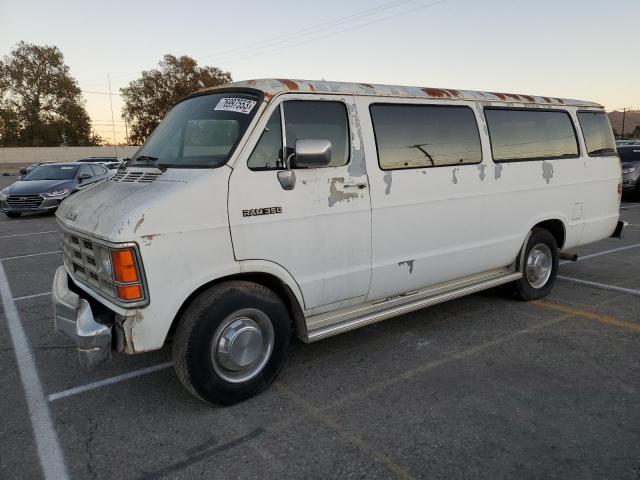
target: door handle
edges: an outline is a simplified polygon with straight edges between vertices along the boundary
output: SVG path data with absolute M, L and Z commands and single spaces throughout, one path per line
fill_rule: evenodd
M 363 189 L 367 187 L 367 184 L 365 183 L 346 183 L 342 186 L 345 188 L 354 188 Z

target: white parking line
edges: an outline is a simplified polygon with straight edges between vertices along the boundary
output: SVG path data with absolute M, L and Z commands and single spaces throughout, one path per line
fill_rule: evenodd
M 91 390 L 127 380 L 171 367 L 174 362 L 166 362 L 157 365 L 137 370 L 127 373 L 108 378 L 103 380 L 83 385 L 48 395 L 48 401 L 51 402 Z
M 17 234 L 10 235 L 0 236 L 0 239 L 12 238 L 25 236 L 38 235 L 56 233 L 60 232 L 57 229 L 53 231 L 35 232 L 31 233 Z
M 39 458 L 44 478 L 53 480 L 69 478 L 61 448 L 53 424 L 35 364 L 34 358 L 15 305 L 4 269 L 0 262 L 0 298 L 2 302 L 15 355 L 19 373 L 23 386 L 37 448 Z
M 61 253 L 61 250 L 56 250 L 58 251 L 53 251 L 34 254 L 25 255 L 21 255 L 17 256 L 0 258 L 0 261 L 11 260 L 17 259 L 24 258 L 39 256 L 52 254 Z
M 640 204 L 636 204 L 636 205 L 625 206 L 620 208 L 622 210 L 626 210 L 634 208 L 640 208 Z
M 608 254 L 640 247 L 640 243 L 637 244 L 629 245 L 591 254 L 578 257 L 578 262 Z M 562 265 L 570 263 L 575 263 L 571 261 L 563 261 L 559 263 Z
M 18 297 L 14 297 L 13 300 L 14 302 L 24 300 L 36 298 L 43 296 L 49 295 L 53 292 L 49 291 L 47 292 L 46 292 L 35 294 Z
M 582 285 L 614 292 L 637 296 L 640 296 L 640 290 L 637 290 L 621 287 L 595 282 L 584 280 L 578 279 L 571 277 L 562 276 L 558 275 L 557 278 L 563 280 Z
M 37 219 L 42 220 L 55 220 L 55 217 L 45 218 L 42 217 L 38 218 L 34 217 L 34 220 L 10 220 L 0 221 L 0 224 L 12 224 L 29 222 L 33 222 Z

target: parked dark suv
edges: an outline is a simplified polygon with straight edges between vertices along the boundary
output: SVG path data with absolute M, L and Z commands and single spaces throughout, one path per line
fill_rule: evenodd
M 619 146 L 617 149 L 621 160 L 623 175 L 623 193 L 633 195 L 636 200 L 640 200 L 640 144 L 634 145 Z
M 97 164 L 67 163 L 52 163 L 38 166 L 22 177 L 18 177 L 18 181 L 6 188 L 0 191 L 0 210 L 10 217 L 17 217 L 26 212 L 49 211 L 55 210 L 65 198 L 78 191 L 86 188 L 93 184 L 106 180 L 110 175 L 106 167 Z

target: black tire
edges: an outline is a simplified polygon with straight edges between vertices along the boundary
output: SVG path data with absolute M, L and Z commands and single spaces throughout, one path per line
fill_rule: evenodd
M 182 315 L 173 340 L 173 354 L 175 369 L 182 384 L 195 396 L 210 403 L 227 405 L 237 403 L 256 395 L 268 387 L 278 375 L 285 363 L 291 336 L 291 321 L 286 307 L 277 295 L 266 287 L 251 282 L 235 280 L 222 283 L 207 289 L 198 295 L 186 309 Z M 261 321 L 265 322 L 265 315 L 272 326 L 272 336 L 273 342 L 270 355 L 266 354 L 247 368 L 251 369 L 266 361 L 263 367 L 247 380 L 230 381 L 223 376 L 236 374 L 226 369 L 218 359 L 218 350 L 213 346 L 219 344 L 214 340 L 220 337 L 220 331 L 235 314 L 243 311 L 249 311 L 259 313 Z M 267 335 L 261 338 L 263 347 Z
M 21 216 L 21 212 L 5 212 L 6 216 L 10 218 L 17 218 Z
M 554 286 L 558 270 L 559 260 L 558 246 L 554 237 L 548 230 L 537 228 L 533 228 L 525 249 L 525 259 L 523 263 L 523 277 L 515 282 L 513 282 L 513 292 L 516 297 L 521 300 L 527 301 L 539 299 L 548 295 Z M 535 276 L 529 276 L 527 272 L 527 260 L 535 247 L 537 253 L 540 248 L 544 250 L 542 246 L 546 246 L 551 256 L 550 266 L 551 270 L 549 275 L 543 283 L 536 285 Z M 516 263 L 520 266 L 520 255 Z M 545 278 L 542 277 L 537 280 L 541 281 Z

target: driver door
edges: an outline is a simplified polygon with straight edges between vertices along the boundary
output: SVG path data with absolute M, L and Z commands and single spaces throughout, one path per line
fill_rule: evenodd
M 309 314 L 361 302 L 368 294 L 371 271 L 371 212 L 369 187 L 355 108 L 351 97 L 292 95 L 282 102 L 270 105 L 258 124 L 256 138 L 250 141 L 234 168 L 229 184 L 229 216 L 234 252 L 237 260 L 266 260 L 284 268 L 299 285 L 304 299 L 304 308 Z M 277 172 L 284 170 L 282 139 L 287 155 L 291 155 L 297 139 L 329 140 L 333 146 L 329 166 L 314 168 L 295 168 L 295 157 L 291 157 L 295 180 L 294 189 L 285 190 L 278 179 Z

